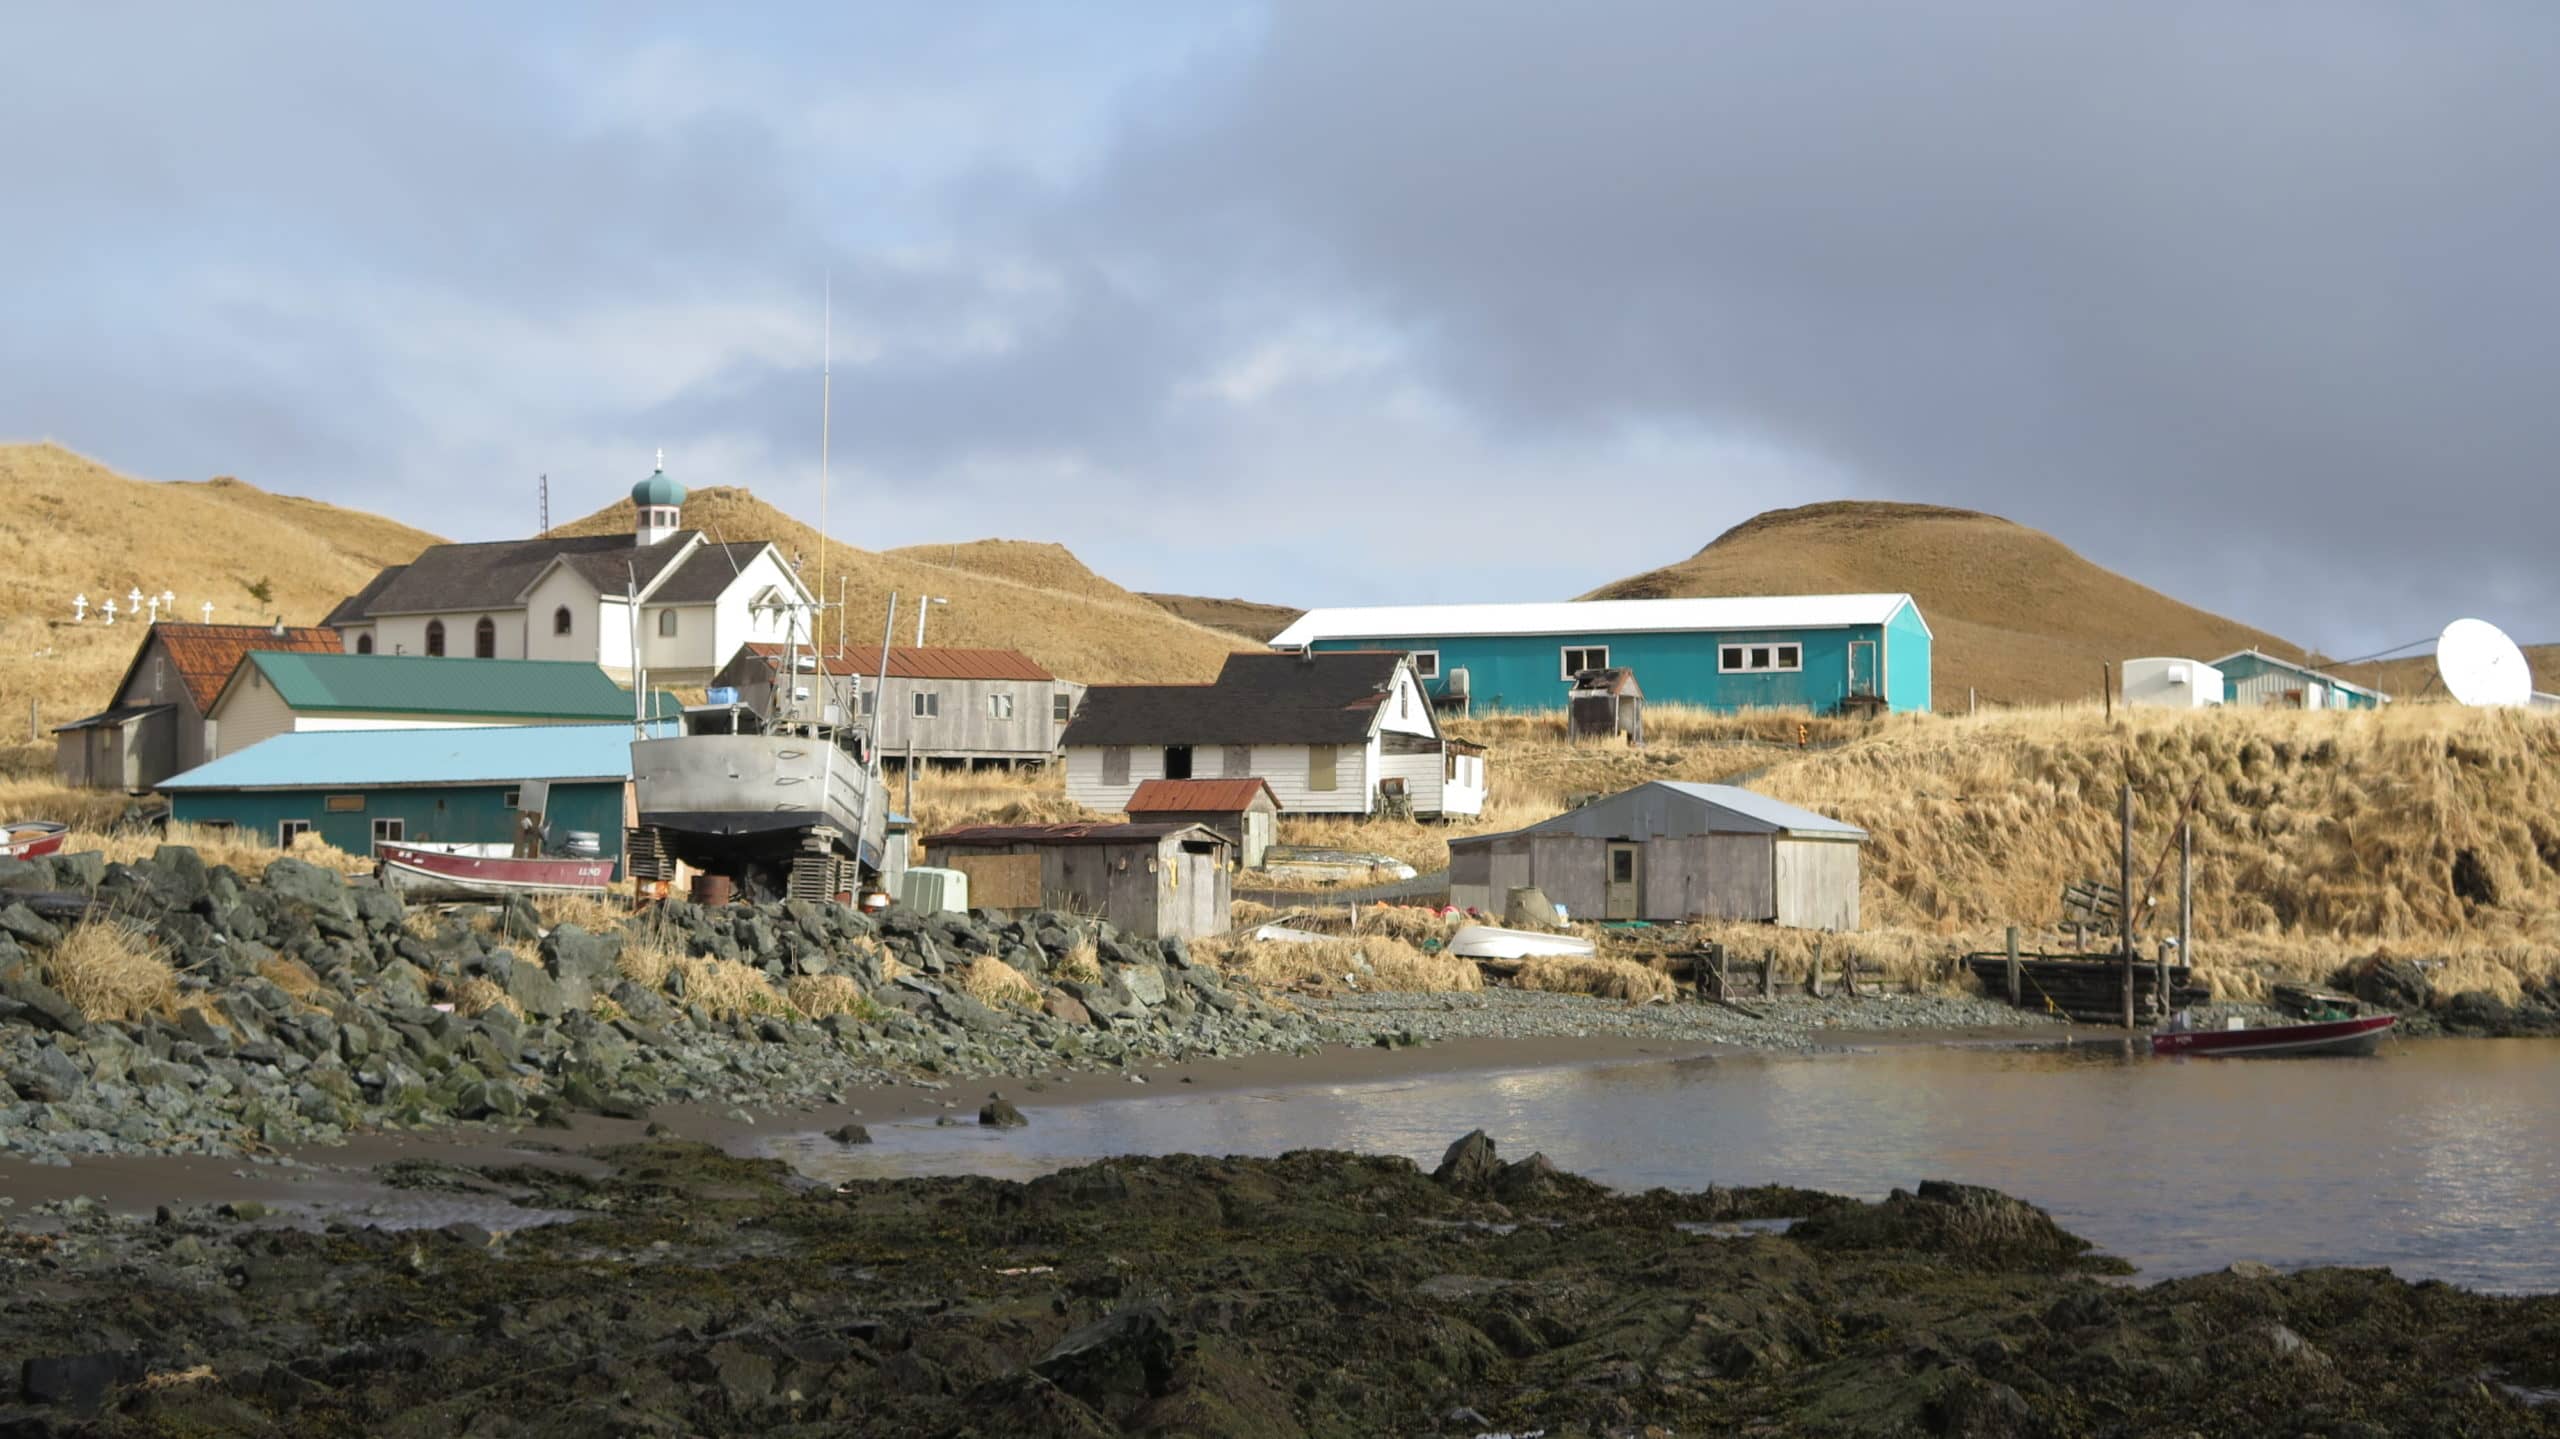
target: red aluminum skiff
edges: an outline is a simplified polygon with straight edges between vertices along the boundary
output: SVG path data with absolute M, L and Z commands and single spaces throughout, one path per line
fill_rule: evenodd
M 2269 1057 L 2303 1055 L 2353 1055 L 2373 1053 L 2383 1035 L 2397 1022 L 2393 1014 L 2332 1021 L 2256 1028 L 2154 1032 L 2151 1042 L 2154 1055 L 2190 1055 L 2202 1057 Z
M 49 821 L 19 821 L 0 826 L 0 858 L 31 859 L 52 854 L 60 850 L 67 836 L 68 825 Z
M 551 857 L 519 858 L 458 853 L 401 844 L 378 843 L 375 850 L 383 874 L 392 887 L 411 894 L 481 896 L 514 893 L 599 893 L 610 887 L 617 864 L 612 860 Z

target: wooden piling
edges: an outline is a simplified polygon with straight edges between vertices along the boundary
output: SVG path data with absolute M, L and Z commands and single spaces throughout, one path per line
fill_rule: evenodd
M 2133 785 L 2128 781 L 2122 786 L 2120 802 L 2120 920 L 2122 975 L 2122 1025 L 2128 1032 L 2136 1027 L 2134 970 L 2136 961 L 2135 914 L 2133 879 L 2134 858 L 2133 823 Z
M 2018 926 L 2012 925 L 2006 929 L 2006 985 L 2008 1001 L 2013 1008 L 2022 1004 L 2019 931 Z
M 1714 946 L 1716 985 L 1716 996 L 1720 1001 L 1731 997 L 1727 950 L 1723 943 L 1717 942 Z
M 1761 994 L 1764 999 L 1775 997 L 1775 954 L 1774 947 L 1764 950 L 1761 979 Z
M 1825 997 L 1823 979 L 1823 967 L 1821 943 L 1816 939 L 1812 948 L 1807 982 L 1811 996 L 1818 999 Z

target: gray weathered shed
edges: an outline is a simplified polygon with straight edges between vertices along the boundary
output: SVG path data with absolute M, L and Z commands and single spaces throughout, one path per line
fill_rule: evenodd
M 1633 746 L 1643 746 L 1643 694 L 1632 668 L 1615 667 L 1582 671 L 1576 676 L 1568 707 L 1571 736 L 1576 739 L 1625 737 Z
M 1099 917 L 1124 932 L 1155 939 L 1223 934 L 1231 927 L 1231 843 L 1214 829 L 1187 823 L 981 825 L 929 836 L 924 843 L 931 863 L 969 873 L 973 906 L 1014 910 L 1046 908 Z
M 1534 885 L 1576 918 L 1674 921 L 1701 918 L 1755 919 L 1801 928 L 1852 930 L 1858 927 L 1859 854 L 1865 830 L 1732 786 L 1657 780 L 1522 829 L 1450 841 L 1452 903 L 1499 914 L 1510 889 Z

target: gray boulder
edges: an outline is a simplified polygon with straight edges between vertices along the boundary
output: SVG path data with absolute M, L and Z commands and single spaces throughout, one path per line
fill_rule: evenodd
M 316 915 L 324 914 L 343 919 L 353 919 L 354 906 L 346 885 L 338 875 L 311 863 L 286 856 L 271 862 L 262 875 L 266 892 L 277 900 L 303 907 Z
M 990 1094 L 988 1102 L 979 1110 L 978 1121 L 981 1126 L 1001 1128 L 1018 1128 L 1027 1126 L 1027 1121 L 1018 1108 L 1000 1094 Z
M 22 970 L 13 978 L 0 978 L 0 996 L 21 1007 L 24 1020 L 38 1029 L 76 1037 L 86 1034 L 87 1020 L 74 1005 L 29 971 Z
M 12 903 L 0 909 L 0 932 L 17 941 L 45 948 L 60 944 L 64 932 L 57 926 L 39 917 L 23 903 Z
M 1080 1399 L 1099 1405 L 1159 1396 L 1170 1390 L 1180 1346 L 1163 1309 L 1152 1302 L 1127 1307 L 1067 1335 L 1030 1366 L 1033 1372 Z
M 1469 1132 L 1451 1145 L 1433 1174 L 1432 1180 L 1446 1188 L 1462 1191 L 1478 1190 L 1490 1184 L 1503 1168 L 1497 1152 L 1497 1146 L 1482 1129 Z

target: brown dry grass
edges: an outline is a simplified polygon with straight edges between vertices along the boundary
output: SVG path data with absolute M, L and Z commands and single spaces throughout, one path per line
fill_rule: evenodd
M 1053 969 L 1053 976 L 1058 979 L 1097 984 L 1102 978 L 1097 945 L 1090 936 L 1079 935 L 1066 953 Z
M 859 986 L 849 977 L 833 974 L 796 976 L 790 980 L 786 990 L 786 997 L 791 1007 L 804 1017 L 813 1021 L 839 1014 L 857 1014 L 863 1012 L 864 1000 Z
M 1939 709 L 1961 712 L 1970 686 L 1988 703 L 2047 703 L 2097 697 L 2102 664 L 2134 656 L 2181 655 L 2208 660 L 2247 646 L 2296 657 L 2300 649 L 2262 631 L 2185 604 L 2087 561 L 2050 536 L 1993 516 L 1932 506 L 1873 502 L 1838 502 L 1770 512 L 1736 526 L 1686 560 L 1601 587 L 1590 598 L 1909 591 L 1934 632 L 1934 698 Z
M 1549 956 L 1526 959 L 1507 982 L 1520 989 L 1590 995 L 1603 998 L 1636 1001 L 1674 998 L 1678 990 L 1671 980 L 1658 970 L 1623 958 Z
M 1141 597 L 1187 621 L 1231 633 L 1255 644 L 1266 643 L 1297 619 L 1302 611 L 1292 607 L 1228 598 L 1216 598 L 1141 591 Z
M 1115 815 L 1099 815 L 1065 799 L 1063 765 L 1018 770 L 941 768 L 919 764 L 914 779 L 911 811 L 907 781 L 894 771 L 884 776 L 897 806 L 916 819 L 919 838 L 969 824 L 1019 824 L 1119 818 Z
M 275 985 L 294 999 L 305 1004 L 311 1003 L 325 988 L 314 971 L 302 961 L 281 955 L 272 955 L 258 962 L 256 973 Z
M 62 942 L 44 956 L 41 967 L 47 982 L 86 1017 L 95 1021 L 129 1021 L 148 1016 L 174 1014 L 178 997 L 176 978 L 165 952 L 150 940 L 109 920 L 86 920 L 68 929 Z
M 783 1013 L 789 1007 L 786 999 L 762 970 L 742 962 L 708 957 L 685 957 L 674 962 L 672 970 L 683 975 L 686 989 L 684 1003 L 702 1006 L 718 1019 L 746 1015 L 771 1015 Z
M 1483 974 L 1474 962 L 1442 954 L 1428 954 L 1405 941 L 1385 936 L 1343 937 L 1312 941 L 1258 941 L 1237 934 L 1194 942 L 1197 954 L 1225 971 L 1269 988 L 1324 990 L 1346 988 L 1415 992 L 1471 992 L 1484 988 Z
M 958 971 L 954 977 L 955 984 L 964 994 L 985 1004 L 1023 1009 L 1037 1008 L 1041 999 L 1040 987 L 1012 966 L 992 956 L 980 956 Z
M 462 983 L 455 992 L 455 1013 L 465 1017 L 476 1017 L 495 1009 L 502 1009 L 520 1019 L 524 1012 L 519 1004 L 501 987 L 485 976 L 473 976 Z

